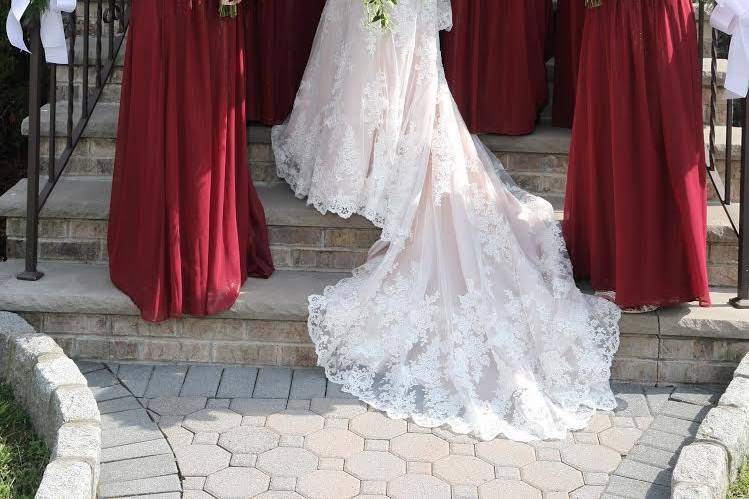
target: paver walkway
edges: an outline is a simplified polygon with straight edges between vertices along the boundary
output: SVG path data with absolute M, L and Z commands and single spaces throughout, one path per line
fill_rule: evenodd
M 627 384 L 614 385 L 620 407 L 610 413 L 599 413 L 584 431 L 571 433 L 566 440 L 525 444 L 499 439 L 485 443 L 441 429 L 426 429 L 405 421 L 392 420 L 342 392 L 316 369 L 244 368 L 237 367 L 110 364 L 80 363 L 100 405 L 103 421 L 103 460 L 99 497 L 144 497 L 150 499 L 194 499 L 258 497 L 262 499 L 427 498 L 585 499 L 603 497 L 668 498 L 670 474 L 680 448 L 691 441 L 699 422 L 717 398 L 721 388 L 688 387 L 649 387 Z

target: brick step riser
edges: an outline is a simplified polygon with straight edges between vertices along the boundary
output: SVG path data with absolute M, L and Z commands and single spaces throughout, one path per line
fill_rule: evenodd
M 375 229 L 304 227 L 269 226 L 271 249 L 276 267 L 280 270 L 329 271 L 333 272 L 349 271 L 364 263 L 368 249 L 379 237 L 379 231 Z M 61 261 L 85 263 L 107 263 L 106 239 L 107 222 L 99 220 L 85 220 L 43 219 L 40 224 L 39 257 L 41 261 Z M 7 250 L 9 258 L 23 258 L 25 249 L 25 221 L 21 218 L 9 218 L 6 223 L 7 231 Z
M 271 247 L 275 264 L 278 269 L 315 271 L 350 271 L 365 262 L 368 248 L 377 240 L 379 231 L 373 229 L 269 226 Z M 43 219 L 40 225 L 39 258 L 43 261 L 63 261 L 89 263 L 106 263 L 106 221 L 97 220 Z M 711 237 L 708 243 L 708 271 L 710 286 L 737 286 L 738 244 L 732 239 Z M 9 258 L 23 258 L 25 245 L 24 218 L 8 218 L 7 223 L 7 249 Z
M 265 321 L 215 318 L 206 319 L 192 318 L 173 319 L 160 324 L 150 324 L 135 316 L 51 313 L 22 313 L 40 331 L 53 337 L 71 358 L 106 361 L 177 362 L 233 364 L 237 365 L 299 367 L 317 365 L 314 347 L 309 339 L 305 321 Z M 648 383 L 722 383 L 730 379 L 737 363 L 749 346 L 749 341 L 686 337 L 659 337 L 655 335 L 622 333 L 620 348 L 614 360 L 612 371 L 612 380 Z

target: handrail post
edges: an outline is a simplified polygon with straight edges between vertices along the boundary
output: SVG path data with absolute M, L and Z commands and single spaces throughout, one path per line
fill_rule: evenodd
M 40 26 L 38 16 L 32 22 L 30 41 L 31 46 L 29 92 L 29 126 L 28 149 L 27 188 L 27 207 L 25 253 L 25 270 L 17 275 L 18 280 L 38 281 L 44 274 L 37 269 L 38 251 L 39 193 L 40 155 L 40 118 L 41 96 L 41 77 L 44 66 L 40 36 Z
M 740 201 L 740 217 L 739 221 L 740 229 L 738 239 L 738 296 L 729 301 L 735 308 L 749 309 L 749 107 L 745 99 L 742 120 L 741 170 Z

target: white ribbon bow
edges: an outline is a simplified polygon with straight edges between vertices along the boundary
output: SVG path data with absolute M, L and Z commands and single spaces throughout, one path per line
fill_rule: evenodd
M 48 63 L 61 64 L 68 64 L 67 48 L 62 17 L 62 12 L 72 12 L 76 6 L 76 0 L 49 0 L 49 7 L 42 12 L 40 22 L 40 38 L 45 51 L 45 58 Z M 26 52 L 30 52 L 23 38 L 21 19 L 31 0 L 12 0 L 10 10 L 6 22 L 6 30 L 9 41 L 15 47 Z
M 729 52 L 728 67 L 724 86 L 727 98 L 732 99 L 746 97 L 749 90 L 749 0 L 717 0 L 717 4 L 711 15 L 710 23 L 713 28 L 732 36 Z

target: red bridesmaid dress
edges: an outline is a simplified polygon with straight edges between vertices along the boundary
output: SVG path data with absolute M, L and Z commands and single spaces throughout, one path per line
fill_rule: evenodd
M 249 121 L 269 125 L 281 124 L 291 112 L 297 91 L 305 70 L 319 21 L 325 4 L 325 0 L 244 0 L 241 8 L 246 9 L 247 37 L 246 66 L 251 77 L 247 79 L 248 113 Z
M 557 6 L 554 51 L 555 64 L 552 115 L 552 123 L 554 127 L 571 128 L 574 114 L 578 69 L 586 9 L 584 0 L 558 0 Z
M 624 308 L 698 301 L 704 306 L 710 303 L 706 265 L 706 177 L 703 138 L 700 69 L 698 62 L 695 19 L 691 0 L 603 0 L 602 6 L 587 11 L 583 38 L 565 205 L 564 231 L 576 276 L 590 281 L 595 290 L 615 290 L 617 303 Z
M 141 0 L 133 2 L 122 88 L 108 237 L 110 272 L 113 283 L 132 298 L 146 320 L 159 321 L 185 314 L 200 316 L 221 312 L 232 307 L 247 276 L 268 277 L 273 271 L 264 213 L 252 184 L 247 166 L 245 113 L 244 26 L 240 19 L 219 18 L 217 2 L 210 0 Z
M 552 0 L 452 0 L 453 16 L 453 29 L 442 34 L 442 52 L 446 75 L 454 98 L 471 132 L 513 135 L 529 134 L 534 130 L 539 112 L 547 102 L 546 47 L 552 11 Z

